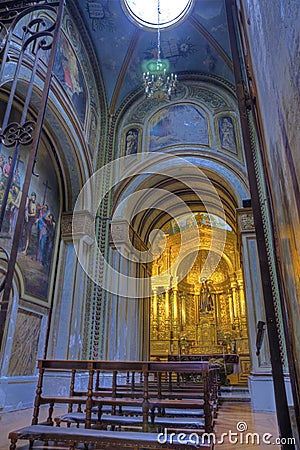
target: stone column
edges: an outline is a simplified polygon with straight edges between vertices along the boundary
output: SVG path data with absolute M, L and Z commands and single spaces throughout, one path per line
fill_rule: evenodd
M 122 287 L 120 294 L 108 293 L 108 302 L 107 306 L 110 312 L 107 318 L 109 323 L 108 332 L 112 333 L 111 340 L 108 335 L 107 359 L 120 360 L 134 360 L 142 358 L 145 337 L 143 335 L 148 332 L 144 328 L 143 316 L 145 299 L 143 292 L 138 292 L 139 287 L 135 279 L 138 274 L 142 274 L 143 264 L 139 264 L 138 258 L 132 254 L 132 250 L 131 243 L 127 240 L 129 230 L 135 241 L 139 240 L 138 244 L 140 248 L 146 249 L 142 242 L 132 229 L 127 221 L 123 220 L 114 221 L 112 225 L 111 254 L 111 261 L 115 270 L 114 275 L 114 287 Z M 127 279 L 122 281 L 120 274 L 126 275 Z M 136 297 L 129 297 L 130 291 L 135 293 Z M 128 296 L 125 295 L 129 292 Z
M 92 228 L 94 225 L 94 221 L 91 215 L 86 211 L 77 212 L 77 217 L 72 231 L 72 226 L 73 212 L 67 212 L 62 214 L 61 221 L 61 245 L 59 258 L 58 273 L 51 325 L 49 344 L 47 353 L 47 357 L 59 359 L 79 359 L 83 357 L 82 352 L 82 345 L 86 331 L 85 328 L 85 311 L 87 299 L 87 275 L 82 268 L 77 258 L 74 243 L 76 244 L 77 250 L 82 256 L 85 259 L 89 258 L 89 247 L 93 244 L 92 233 Z

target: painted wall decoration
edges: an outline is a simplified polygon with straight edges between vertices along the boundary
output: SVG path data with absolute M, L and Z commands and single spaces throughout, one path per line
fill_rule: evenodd
M 92 108 L 90 116 L 89 135 L 89 145 L 91 150 L 93 154 L 97 151 L 97 147 L 98 127 L 98 120 L 95 112 Z
M 96 2 L 93 0 L 87 0 L 86 5 L 86 10 L 87 8 L 89 18 L 91 19 L 93 31 L 107 29 L 112 32 L 115 32 L 116 29 L 114 19 L 114 14 L 111 12 L 110 7 L 111 6 L 109 2 L 105 2 L 103 5 L 101 2 Z
M 225 229 L 232 232 L 232 228 L 219 216 L 208 213 L 201 212 L 185 215 L 178 219 L 171 219 L 162 229 L 169 235 L 173 235 L 179 232 L 193 228 L 196 222 L 198 227 L 207 228 L 216 228 Z
M 79 39 L 77 30 L 74 27 L 72 22 L 68 21 L 68 35 L 72 41 L 75 51 L 63 32 L 60 33 L 59 43 L 55 58 L 53 72 L 61 83 L 71 100 L 82 123 L 85 121 L 87 96 L 87 90 L 82 71 L 81 66 L 75 52 L 79 53 L 78 46 Z M 39 55 L 40 58 L 47 67 L 50 55 L 50 50 L 40 50 Z M 51 20 L 41 12 L 40 16 L 45 23 L 45 27 L 49 27 L 53 24 Z
M 225 149 L 236 154 L 237 154 L 237 147 L 235 134 L 234 125 L 232 118 L 228 116 L 229 117 L 221 117 L 218 122 L 219 126 L 219 133 L 221 146 Z
M 208 128 L 207 120 L 204 112 L 199 107 L 189 104 L 178 104 L 176 105 L 168 106 L 159 111 L 152 119 L 150 123 L 150 135 L 149 150 L 152 151 L 159 150 L 162 148 L 174 145 L 187 144 L 200 144 L 209 145 Z
M 26 293 L 30 294 L 40 299 L 47 300 L 50 269 L 52 261 L 57 220 L 59 212 L 59 191 L 57 178 L 52 161 L 45 147 L 41 144 L 37 157 L 35 171 L 39 176 L 32 176 L 20 241 L 17 262 L 20 266 L 24 277 Z M 0 245 L 5 248 L 10 249 L 14 235 L 22 192 L 22 187 L 25 175 L 28 150 L 21 149 L 14 172 L 12 183 L 9 192 L 0 238 Z M 0 205 L 1 208 L 12 161 L 12 152 L 3 147 L 0 156 Z
M 58 49 L 55 60 L 54 73 L 61 83 L 72 101 L 72 102 L 80 119 L 84 124 L 86 109 L 86 102 L 87 94 L 82 71 L 76 55 L 73 49 L 65 36 L 61 33 Z
M 138 137 L 139 133 L 137 129 L 133 128 L 131 128 L 131 129 L 127 131 L 126 135 L 125 154 L 127 155 L 134 154 L 138 152 Z

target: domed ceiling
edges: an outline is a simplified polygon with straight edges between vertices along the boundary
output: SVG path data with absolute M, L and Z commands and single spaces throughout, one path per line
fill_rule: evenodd
M 105 86 L 107 101 L 111 112 L 115 111 L 121 103 L 131 92 L 141 89 L 142 85 L 143 61 L 157 58 L 157 29 L 150 29 L 142 28 L 132 22 L 124 11 L 120 0 L 73 0 L 89 32 L 99 64 Z M 194 0 L 190 11 L 186 18 L 178 24 L 166 29 L 161 29 L 161 57 L 169 60 L 171 72 L 175 72 L 180 82 L 180 76 L 193 72 L 216 75 L 232 83 L 234 82 L 224 0 Z M 149 0 L 157 5 L 156 0 Z

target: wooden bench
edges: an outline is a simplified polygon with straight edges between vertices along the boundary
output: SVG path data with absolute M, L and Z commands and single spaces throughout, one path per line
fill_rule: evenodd
M 29 440 L 32 447 L 34 441 L 52 441 L 56 443 L 65 443 L 69 444 L 69 450 L 74 449 L 76 443 L 81 443 L 86 445 L 91 444 L 97 445 L 97 448 L 119 449 L 130 448 L 135 450 L 144 449 L 158 449 L 162 448 L 175 450 L 179 450 L 195 448 L 200 449 L 213 449 L 213 443 L 210 443 L 207 438 L 202 443 L 202 436 L 196 437 L 195 433 L 188 435 L 188 431 L 185 437 L 181 435 L 160 433 L 161 435 L 154 433 L 132 432 L 118 432 L 98 430 L 82 428 L 60 428 L 42 425 L 33 425 L 14 431 L 10 432 L 8 437 L 11 441 L 10 450 L 16 450 L 16 445 L 18 440 Z
M 94 443 L 99 441 L 103 447 L 112 448 L 130 447 L 137 448 L 176 448 L 174 443 L 169 447 L 158 445 L 149 431 L 154 429 L 158 432 L 172 426 L 176 432 L 180 430 L 195 430 L 200 436 L 203 431 L 210 433 L 213 427 L 211 394 L 212 388 L 209 363 L 197 362 L 150 362 L 144 361 L 134 362 L 106 361 L 38 360 L 39 375 L 34 406 L 32 425 L 10 433 L 11 445 L 10 449 L 14 450 L 17 439 L 28 439 L 32 445 L 35 440 L 60 441 L 69 443 L 71 449 L 77 443 Z M 70 373 L 70 387 L 68 396 L 44 395 L 43 391 L 44 375 L 48 373 Z M 90 429 L 93 424 L 97 424 L 97 428 L 114 427 L 141 427 L 143 431 L 132 434 L 128 431 L 122 434 L 126 437 L 120 438 L 120 431 Z M 189 383 L 177 376 L 186 373 L 201 373 L 201 383 L 195 383 L 193 393 L 193 383 Z M 55 423 L 59 426 L 54 426 L 53 412 L 56 404 L 60 405 L 66 403 L 68 416 L 61 415 L 55 418 Z M 39 406 L 49 404 L 49 412 L 46 424 L 39 424 Z M 82 392 L 75 389 L 77 373 L 82 373 L 86 379 L 86 387 Z M 110 386 L 100 385 L 101 375 L 107 375 Z M 186 444 L 191 448 L 191 443 L 176 442 L 181 449 Z M 84 424 L 84 428 L 77 428 L 71 424 Z M 62 422 L 67 423 L 68 427 L 59 427 Z M 129 387 L 127 373 L 131 374 Z M 186 416 L 185 410 L 193 412 Z M 172 410 L 177 412 L 170 418 Z M 92 415 L 96 408 L 98 414 Z M 131 411 L 130 415 L 125 413 L 126 410 Z M 119 382 L 125 379 L 125 384 Z M 178 415 L 178 410 L 183 412 Z M 137 377 L 139 382 L 135 383 Z
M 174 428 L 179 429 L 190 428 L 204 431 L 204 419 L 202 418 L 190 416 L 180 417 L 172 417 L 164 415 L 165 416 L 156 417 L 150 424 L 151 431 L 161 431 L 164 427 L 169 429 Z M 122 415 L 113 415 L 103 414 L 100 422 L 97 415 L 93 415 L 91 419 L 91 424 L 100 424 L 104 427 L 110 426 L 112 430 L 116 427 L 137 427 L 142 428 L 143 422 L 143 416 L 139 415 L 126 416 Z M 54 419 L 58 427 L 63 422 L 68 423 L 85 424 L 85 413 L 75 412 L 64 414 Z
M 38 424 L 39 407 L 43 404 L 49 404 L 49 415 L 46 423 L 53 424 L 53 408 L 56 403 L 67 403 L 69 412 L 73 412 L 74 405 L 78 406 L 76 411 L 81 411 L 83 404 L 86 414 L 86 428 L 91 428 L 91 416 L 93 407 L 98 406 L 101 413 L 102 406 L 111 406 L 114 414 L 117 408 L 126 407 L 141 407 L 143 416 L 143 431 L 147 431 L 149 423 L 148 418 L 150 410 L 153 418 L 156 411 L 167 408 L 204 410 L 205 422 L 205 431 L 210 432 L 212 428 L 212 407 L 210 401 L 209 384 L 208 380 L 209 364 L 200 362 L 129 362 L 107 361 L 78 361 L 40 360 L 38 364 L 40 372 L 36 395 L 32 425 Z M 181 386 L 181 391 L 175 394 L 176 399 L 170 399 L 162 392 L 162 386 L 158 381 L 158 389 L 156 395 L 153 390 L 149 390 L 149 375 L 157 374 L 159 380 L 161 373 L 196 373 L 201 373 L 203 378 L 203 399 L 189 399 L 190 391 L 184 393 L 184 386 Z M 43 379 L 45 371 L 72 371 L 71 385 L 69 397 L 49 396 L 43 396 Z M 127 374 L 128 370 L 142 374 L 143 380 L 143 391 L 124 396 L 119 396 L 117 388 L 117 374 L 123 371 Z M 96 390 L 94 384 L 94 374 L 101 372 L 112 373 L 112 388 L 103 392 Z M 88 375 L 88 383 L 86 391 L 80 393 L 75 391 L 74 387 L 75 383 L 74 378 L 75 371 L 86 371 Z M 174 395 L 171 391 L 170 396 Z

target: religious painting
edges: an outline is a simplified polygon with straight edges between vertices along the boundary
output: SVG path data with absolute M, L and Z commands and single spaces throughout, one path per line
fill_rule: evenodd
M 43 300 L 47 300 L 50 271 L 52 261 L 57 219 L 59 212 L 59 195 L 58 182 L 52 161 L 45 147 L 41 145 L 37 155 L 37 159 L 28 194 L 22 230 L 19 239 L 19 250 L 17 260 L 22 272 L 25 283 L 25 292 Z M 28 150 L 22 148 L 17 158 L 10 186 L 8 177 L 11 170 L 13 153 L 3 147 L 0 156 L 0 205 L 4 212 L 0 235 L 0 245 L 9 251 L 13 241 L 20 203 L 27 162 Z
M 86 106 L 87 92 L 86 85 L 84 81 L 83 73 L 78 59 L 74 50 L 66 36 L 61 31 L 59 39 L 59 42 L 55 57 L 53 71 L 54 74 L 60 82 L 73 104 L 77 114 L 83 125 L 84 124 L 86 112 Z M 50 56 L 50 50 L 39 49 L 39 59 L 44 63 L 47 68 Z M 43 20 L 44 26 L 43 24 L 44 29 L 50 28 L 53 24 L 52 20 L 41 11 L 40 16 Z M 78 39 L 77 31 L 70 26 L 68 30 L 69 32 L 73 31 L 72 40 Z
M 227 116 L 225 117 L 221 117 L 218 122 L 219 128 L 219 133 L 221 146 L 225 149 L 236 154 L 237 154 L 237 148 L 236 139 L 233 120 L 231 117 Z
M 138 141 L 139 133 L 137 129 L 135 128 L 131 128 L 131 129 L 127 131 L 126 136 L 125 151 L 125 155 L 136 154 L 138 151 Z
M 66 38 L 63 33 L 61 33 L 60 40 L 55 60 L 54 69 L 54 73 L 61 83 L 67 93 L 71 99 L 77 113 L 82 123 L 84 123 L 86 110 L 86 102 L 87 94 L 82 71 L 76 55 L 72 47 Z
M 208 126 L 205 114 L 199 107 L 189 104 L 179 104 L 166 107 L 159 111 L 152 119 L 150 125 L 150 134 L 149 151 L 155 151 L 170 146 L 186 144 L 198 144 L 209 145 Z

